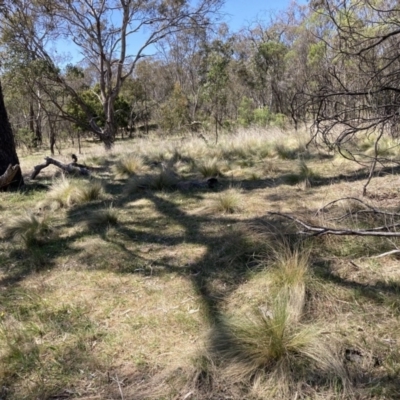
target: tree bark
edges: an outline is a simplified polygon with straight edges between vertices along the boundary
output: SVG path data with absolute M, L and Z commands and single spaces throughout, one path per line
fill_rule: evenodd
M 0 177 L 4 174 L 8 168 L 10 164 L 13 166 L 19 165 L 19 160 L 16 151 L 14 138 L 10 123 L 9 122 L 7 113 L 5 108 L 2 90 L 0 85 Z M 18 168 L 14 176 L 8 184 L 1 189 L 4 189 L 10 187 L 17 188 L 23 185 L 24 183 L 20 167 Z
M 4 174 L 0 176 L 0 189 L 8 186 L 13 180 L 15 176 L 19 169 L 19 165 L 12 166 L 11 164 L 10 164 Z

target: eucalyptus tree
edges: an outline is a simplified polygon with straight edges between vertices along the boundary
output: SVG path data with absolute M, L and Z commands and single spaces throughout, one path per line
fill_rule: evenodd
M 199 0 L 195 3 L 189 0 L 70 0 L 57 2 L 49 0 L 4 0 L 1 4 L 1 27 L 4 43 L 10 53 L 17 53 L 35 62 L 41 61 L 47 81 L 42 90 L 58 86 L 79 104 L 85 114 L 91 130 L 104 144 L 107 149 L 112 146 L 117 128 L 114 105 L 123 84 L 132 73 L 136 65 L 156 43 L 169 36 L 183 30 L 209 27 L 213 17 L 218 12 L 223 0 Z M 65 78 L 62 68 L 62 58 L 55 48 L 62 40 L 70 42 L 83 61 L 95 71 L 100 90 L 98 97 L 101 103 L 105 117 L 104 126 L 99 126 L 92 111 Z M 56 97 L 52 96 L 53 101 L 66 118 L 73 119 L 64 108 L 58 104 Z M 134 51 L 132 45 L 134 40 L 141 43 Z
M 201 78 L 200 71 L 202 67 L 203 59 L 202 49 L 204 49 L 204 44 L 209 40 L 209 34 L 206 29 L 191 29 L 182 31 L 168 37 L 157 45 L 161 50 L 161 54 L 160 58 L 165 65 L 165 69 L 174 85 L 172 91 L 176 90 L 177 83 L 185 94 L 188 102 L 189 119 L 192 123 L 198 119 L 198 112 L 201 106 L 201 87 L 200 82 Z
M 10 123 L 9 122 L 7 112 L 4 103 L 2 90 L 0 84 L 0 189 L 11 186 L 18 187 L 24 184 L 21 169 L 18 167 L 19 161 L 16 151 L 14 138 Z M 15 173 L 12 173 L 12 179 L 3 179 L 5 174 L 10 171 L 9 167 L 10 165 L 15 168 Z
M 223 118 L 226 116 L 229 97 L 229 90 L 230 66 L 233 54 L 232 38 L 225 39 L 222 37 L 214 39 L 210 44 L 205 44 L 204 49 L 204 57 L 201 71 L 202 77 L 202 94 L 204 99 L 208 104 L 208 111 L 214 120 L 216 143 L 218 140 L 218 129 L 223 126 Z

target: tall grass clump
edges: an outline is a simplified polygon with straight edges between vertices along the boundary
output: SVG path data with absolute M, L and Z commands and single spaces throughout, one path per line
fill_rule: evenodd
M 129 176 L 135 175 L 142 171 L 144 166 L 142 158 L 132 154 L 130 154 L 123 157 L 119 160 L 116 163 L 113 167 L 113 170 L 117 179 L 126 178 L 131 177 Z
M 399 143 L 392 140 L 388 138 L 382 138 L 379 142 L 377 147 L 375 150 L 375 143 L 373 142 L 370 147 L 365 150 L 366 155 L 371 156 L 375 156 L 375 153 L 377 153 L 376 155 L 380 157 L 389 157 L 387 158 L 398 156 L 399 154 Z
M 269 269 L 269 278 L 272 287 L 273 287 L 278 291 L 299 288 L 301 292 L 305 292 L 305 285 L 309 277 L 310 251 L 306 249 L 302 248 L 297 245 L 291 245 L 285 242 L 278 242 L 272 250 L 270 254 Z
M 55 181 L 52 185 L 48 194 L 48 198 L 56 203 L 61 207 L 68 207 L 74 204 L 89 202 L 103 198 L 104 194 L 104 189 L 102 184 L 98 181 L 74 180 L 63 177 L 62 179 Z
M 292 160 L 297 158 L 298 156 L 298 150 L 296 149 L 291 148 L 284 144 L 280 143 L 276 143 L 274 146 L 274 150 L 278 158 L 282 159 L 283 160 Z
M 213 158 L 209 158 L 204 161 L 198 165 L 198 170 L 202 175 L 205 178 L 215 177 L 220 176 L 222 175 L 221 166 L 217 158 L 215 157 Z
M 76 193 L 76 203 L 84 203 L 94 201 L 103 198 L 104 194 L 104 189 L 102 183 L 99 181 L 92 181 L 88 182 L 82 183 L 78 186 Z
M 125 191 L 127 193 L 135 193 L 141 190 L 146 190 L 146 189 L 158 191 L 165 190 L 170 190 L 175 189 L 177 184 L 179 181 L 178 177 L 170 170 L 163 170 L 156 174 L 147 174 L 143 176 L 138 176 L 134 177 L 127 183 Z
M 331 337 L 327 337 L 321 323 L 304 323 L 304 307 L 306 299 L 306 284 L 309 265 L 309 251 L 299 248 L 293 248 L 286 243 L 279 243 L 269 256 L 267 275 L 263 274 L 263 278 L 269 282 L 265 300 L 265 305 L 247 312 L 246 316 L 236 314 L 223 318 L 212 332 L 210 339 L 210 350 L 218 354 L 227 377 L 237 382 L 252 382 L 262 390 L 267 398 L 291 398 L 300 388 L 299 383 L 307 381 L 325 382 L 327 386 L 338 383 L 343 389 L 347 384 L 347 374 L 337 353 Z
M 304 160 L 300 160 L 298 166 L 299 172 L 297 173 L 292 173 L 285 176 L 285 180 L 288 184 L 293 185 L 301 183 L 304 183 L 306 187 L 308 187 L 312 185 L 313 180 L 319 179 L 319 175 L 312 170 L 305 162 Z
M 62 176 L 61 179 L 55 180 L 51 186 L 48 195 L 49 199 L 56 202 L 60 207 L 69 207 L 73 202 L 75 195 L 76 189 L 76 185 L 74 185 L 72 181 L 64 176 Z
M 51 219 L 47 216 L 40 217 L 32 213 L 29 212 L 22 216 L 14 217 L 2 230 L 3 234 L 6 238 L 22 240 L 26 247 L 30 247 L 41 242 L 41 241 L 45 240 L 46 236 L 51 230 Z
M 104 209 L 96 211 L 89 216 L 86 220 L 88 226 L 92 228 L 103 226 L 109 227 L 110 226 L 116 226 L 119 221 L 119 214 L 117 210 L 111 205 Z
M 250 316 L 243 318 L 229 319 L 225 321 L 225 326 L 215 333 L 212 341 L 214 350 L 218 352 L 226 366 L 226 372 L 228 376 L 236 380 L 252 380 L 264 383 L 267 390 L 275 390 L 278 398 L 284 398 L 297 387 L 296 383 L 301 382 L 311 376 L 334 380 L 339 378 L 344 386 L 347 380 L 345 370 L 335 351 L 328 343 L 325 337 L 323 327 L 317 324 L 301 324 L 301 313 L 297 304 L 303 300 L 299 292 L 295 293 L 283 291 L 273 301 L 268 311 L 257 310 Z
M 242 199 L 242 195 L 239 188 L 232 187 L 227 190 L 221 193 L 215 198 L 214 198 L 210 207 L 213 211 L 231 214 L 241 210 L 243 200 Z

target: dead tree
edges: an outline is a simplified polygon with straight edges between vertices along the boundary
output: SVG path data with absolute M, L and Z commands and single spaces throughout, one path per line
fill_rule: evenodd
M 72 163 L 66 164 L 63 163 L 50 157 L 45 157 L 45 162 L 41 164 L 35 166 L 33 171 L 30 177 L 33 181 L 42 170 L 50 165 L 54 165 L 59 168 L 63 171 L 68 174 L 73 174 L 85 176 L 91 175 L 90 174 L 89 168 L 81 164 L 77 164 L 77 157 L 74 155 L 72 155 L 73 161 Z

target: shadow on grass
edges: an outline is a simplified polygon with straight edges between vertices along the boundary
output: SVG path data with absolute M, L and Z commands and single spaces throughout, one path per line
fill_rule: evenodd
M 313 264 L 313 270 L 316 276 L 325 281 L 346 289 L 350 289 L 354 291 L 354 296 L 360 298 L 367 300 L 372 301 L 377 305 L 382 305 L 390 308 L 398 315 L 400 315 L 400 282 L 393 282 L 389 283 L 384 281 L 377 281 L 373 284 L 365 284 L 350 279 L 346 279 L 339 276 L 332 270 L 330 261 L 318 261 Z
M 68 227 L 87 222 L 87 227 L 72 236 L 50 240 L 41 247 L 39 252 L 43 259 L 37 265 L 32 263 L 32 254 L 21 252 L 11 253 L 9 259 L 19 260 L 17 265 L 9 270 L 7 276 L 0 281 L 0 285 L 7 290 L 26 277 L 32 271 L 55 268 L 58 256 L 70 257 L 75 256 L 81 251 L 72 245 L 89 237 L 99 237 L 103 242 L 112 246 L 114 253 L 102 260 L 93 252 L 93 262 L 88 261 L 96 269 L 111 270 L 122 274 L 135 273 L 156 276 L 173 273 L 181 275 L 190 280 L 196 292 L 201 295 L 204 314 L 208 319 L 208 323 L 218 329 L 224 330 L 220 317 L 223 312 L 223 303 L 228 295 L 247 279 L 248 275 L 258 264 L 253 262 L 256 255 L 265 251 L 265 243 L 259 241 L 250 234 L 234 229 L 240 224 L 252 225 L 258 221 L 251 219 L 244 221 L 231 217 L 216 215 L 194 215 L 182 210 L 178 204 L 159 193 L 147 190 L 133 195 L 125 195 L 122 191 L 124 185 L 110 181 L 107 185 L 107 191 L 117 197 L 115 207 L 119 209 L 128 209 L 129 203 L 135 200 L 148 200 L 161 217 L 152 220 L 142 214 L 140 223 L 117 223 L 112 228 L 116 234 L 110 234 L 110 226 L 106 224 L 98 226 L 89 223 L 93 212 L 102 207 L 104 203 L 78 205 L 68 211 L 67 216 Z M 144 256 L 135 245 L 142 246 L 160 245 L 169 247 L 185 244 L 204 246 L 205 250 L 200 259 L 187 265 L 177 265 L 173 259 L 151 260 L 151 254 Z M 382 305 L 382 292 L 398 302 L 400 287 L 382 283 L 373 287 L 338 278 L 325 264 L 320 272 L 323 279 L 342 286 L 359 290 L 361 295 Z M 264 180 L 260 183 L 256 181 L 241 182 L 243 189 L 248 190 L 279 184 L 279 180 Z M 167 233 L 162 227 L 153 228 L 159 218 L 165 225 L 173 224 L 179 227 L 179 231 L 173 235 Z M 197 201 L 202 199 L 202 191 L 187 191 L 178 194 Z M 222 191 L 229 187 L 230 183 L 223 180 L 217 191 Z M 276 224 L 276 220 L 267 218 L 264 222 L 272 225 Z M 365 179 L 357 175 L 352 175 L 353 179 Z M 327 179 L 325 184 L 331 183 L 332 179 Z M 87 262 L 88 255 L 82 255 Z M 74 347 L 79 348 L 79 342 Z

